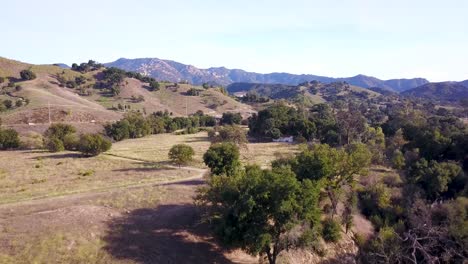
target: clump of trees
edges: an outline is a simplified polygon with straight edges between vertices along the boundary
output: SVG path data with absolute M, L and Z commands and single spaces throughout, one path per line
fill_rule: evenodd
M 241 114 L 239 113 L 225 112 L 227 113 L 223 113 L 220 122 L 221 125 L 237 125 L 241 124 L 242 118 Z
M 58 152 L 66 150 L 75 150 L 76 146 L 76 140 L 74 136 L 76 129 L 72 125 L 59 123 L 54 123 L 45 131 L 44 135 L 45 145 L 49 151 L 54 152 Z
M 108 139 L 99 134 L 85 134 L 80 137 L 77 147 L 77 150 L 87 156 L 96 156 L 110 149 L 112 145 L 111 141 Z
M 49 151 L 54 152 L 60 152 L 65 150 L 74 151 L 79 151 L 87 156 L 95 156 L 110 149 L 111 148 L 111 144 L 110 140 L 106 138 L 99 134 L 84 134 L 79 137 L 76 134 L 76 129 L 72 126 L 68 124 L 56 123 L 50 126 L 44 133 L 44 144 Z
M 309 140 L 313 138 L 316 128 L 313 122 L 306 118 L 298 111 L 294 108 L 281 103 L 277 103 L 265 109 L 260 111 L 257 114 L 253 114 L 249 119 L 249 131 L 250 135 L 259 138 L 277 138 L 288 135 L 291 136 L 301 136 Z
M 26 81 L 28 80 L 32 80 L 36 78 L 37 77 L 35 73 L 28 69 L 27 69 L 20 71 L 20 75 L 21 79 Z
M 169 158 L 172 162 L 176 164 L 180 167 L 182 165 L 186 165 L 193 160 L 193 156 L 195 153 L 192 147 L 188 145 L 184 144 L 178 144 L 173 146 L 172 146 L 168 154 Z
M 18 134 L 16 130 L 10 129 L 1 129 L 0 127 L 0 150 L 14 149 L 19 147 L 20 145 L 20 139 Z
M 141 82 L 148 83 L 148 89 L 152 91 L 156 91 L 160 89 L 160 84 L 154 78 L 147 76 L 142 75 L 141 73 L 130 72 L 114 67 L 104 69 L 102 72 L 101 79 L 95 84 L 95 88 L 100 89 L 107 89 L 114 96 L 119 95 L 124 84 L 125 78 L 134 78 L 141 81 Z
M 186 94 L 190 96 L 199 96 L 201 92 L 199 89 L 194 88 L 190 88 L 187 92 Z
M 83 73 L 99 70 L 105 66 L 101 64 L 96 62 L 93 60 L 89 60 L 87 63 L 85 62 L 78 65 L 77 63 L 73 63 L 71 67 L 72 70 L 77 71 Z
M 189 117 L 171 117 L 170 113 L 159 111 L 145 117 L 140 112 L 130 112 L 125 115 L 123 119 L 112 124 L 107 124 L 105 127 L 106 135 L 117 141 L 123 140 L 129 138 L 137 138 L 146 136 L 150 134 L 156 134 L 169 132 L 173 132 L 180 129 L 195 129 L 201 127 L 216 125 L 216 120 L 211 116 L 205 115 L 200 111 Z
M 254 255 L 261 254 L 272 264 L 276 263 L 277 257 L 282 251 L 294 248 L 307 246 L 314 238 L 314 230 L 319 223 L 320 213 L 318 206 L 319 189 L 309 181 L 303 182 L 298 181 L 292 171 L 287 168 L 275 168 L 271 170 L 263 170 L 257 166 L 248 166 L 244 170 L 229 176 L 212 176 L 208 183 L 208 187 L 201 189 L 197 198 L 198 203 L 203 206 L 208 207 L 207 216 L 213 224 L 216 233 L 220 238 L 222 242 L 229 246 L 239 247 Z
M 354 193 L 354 183 L 358 175 L 365 175 L 371 161 L 371 152 L 363 143 L 354 143 L 338 149 L 325 144 L 318 144 L 304 149 L 295 156 L 278 159 L 272 163 L 272 169 L 262 169 L 257 166 L 242 166 L 239 160 L 239 149 L 233 142 L 214 143 L 204 155 L 204 161 L 211 171 L 211 176 L 208 181 L 208 186 L 199 190 L 198 203 L 204 207 L 217 235 L 228 245 L 241 248 L 254 255 L 261 254 L 271 263 L 275 263 L 281 251 L 306 246 L 317 247 L 317 239 L 322 236 L 326 242 L 336 242 L 340 240 L 342 232 L 341 223 L 345 226 L 346 232 L 352 225 L 352 216 L 356 207 L 356 197 Z M 321 223 L 321 214 L 328 211 L 320 206 L 321 197 L 327 197 L 332 208 L 329 216 Z M 346 206 L 342 214 L 338 214 L 337 207 L 339 200 Z M 337 215 L 341 217 L 341 222 L 333 217 Z M 343 193 L 347 194 L 346 199 L 342 199 Z
M 264 103 L 269 102 L 270 99 L 267 97 L 259 95 L 258 92 L 254 91 L 250 91 L 246 93 L 245 96 L 241 97 L 241 101 L 243 102 L 252 103 Z

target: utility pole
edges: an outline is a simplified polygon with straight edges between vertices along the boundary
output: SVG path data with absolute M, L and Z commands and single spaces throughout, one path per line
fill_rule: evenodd
M 49 124 L 51 124 L 51 115 L 50 106 L 50 102 L 48 102 L 48 110 Z

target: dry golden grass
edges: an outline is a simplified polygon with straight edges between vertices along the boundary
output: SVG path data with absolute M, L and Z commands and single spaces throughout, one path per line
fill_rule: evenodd
M 299 152 L 299 145 L 293 144 L 283 143 L 269 142 L 263 143 L 249 143 L 246 148 L 241 148 L 241 159 L 244 164 L 257 164 L 265 168 L 271 166 L 271 162 L 279 156 L 291 155 L 295 153 Z
M 97 191 L 103 191 L 114 188 L 162 182 L 191 177 L 198 175 L 198 171 L 172 169 L 153 164 L 116 159 L 105 155 L 89 158 L 83 158 L 72 152 L 54 153 L 31 151 L 3 151 L 0 157 L 0 204 L 77 193 Z
M 206 132 L 200 132 L 200 133 L 184 135 L 166 134 L 151 135 L 143 138 L 127 140 L 115 143 L 112 148 L 108 153 L 116 156 L 152 162 L 169 162 L 168 153 L 172 146 L 178 144 L 186 144 L 191 146 L 195 150 L 194 160 L 191 165 L 199 167 L 203 167 L 203 161 L 202 157 L 211 144 Z
M 199 167 L 204 167 L 203 162 L 203 155 L 209 147 L 211 143 L 205 131 L 199 133 L 186 135 L 164 134 L 153 135 L 148 137 L 127 140 L 115 143 L 112 148 L 108 153 L 116 156 L 152 162 L 169 162 L 168 153 L 171 147 L 176 144 L 186 144 L 191 146 L 195 152 L 194 160 L 191 165 Z M 285 155 L 295 153 L 299 151 L 299 146 L 291 144 L 283 143 L 268 142 L 266 143 L 249 143 L 240 149 L 241 155 L 241 161 L 245 164 L 257 164 L 263 167 L 268 167 L 275 158 L 279 155 Z

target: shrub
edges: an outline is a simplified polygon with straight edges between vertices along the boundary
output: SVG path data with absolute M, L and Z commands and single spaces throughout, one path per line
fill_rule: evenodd
M 20 144 L 20 142 L 18 134 L 15 130 L 11 129 L 7 129 L 3 130 L 0 130 L 0 149 L 5 150 L 5 149 L 9 149 L 18 148 Z
M 111 141 L 105 138 L 99 134 L 86 134 L 81 136 L 77 147 L 78 151 L 82 152 L 84 155 L 91 156 L 96 156 L 103 152 L 104 152 L 110 149 L 112 144 Z
M 168 153 L 170 160 L 180 166 L 183 165 L 188 164 L 193 158 L 194 152 L 193 148 L 187 145 L 183 144 L 177 144 L 172 147 Z
M 325 241 L 330 242 L 338 242 L 341 238 L 341 227 L 339 223 L 335 220 L 331 219 L 326 219 L 323 223 L 322 235 Z
M 51 152 L 60 152 L 65 150 L 64 146 L 63 141 L 57 138 L 49 138 L 46 143 L 46 148 Z
M 35 72 L 34 74 L 31 70 L 22 70 L 20 73 L 21 78 L 24 80 L 32 80 L 36 78 Z
M 7 99 L 8 100 L 4 100 L 3 103 L 3 104 L 7 109 L 11 109 L 13 105 L 13 102 L 12 101 Z

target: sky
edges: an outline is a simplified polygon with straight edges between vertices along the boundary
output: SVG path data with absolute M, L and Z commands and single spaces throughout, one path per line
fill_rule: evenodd
M 36 64 L 83 62 L 92 59 L 101 62 L 110 62 L 120 58 L 141 58 L 154 57 L 173 60 L 201 68 L 224 66 L 263 73 L 280 72 L 313 74 L 334 77 L 346 77 L 363 74 L 385 79 L 423 77 L 431 81 L 460 81 L 468 78 L 468 0 L 323 0 L 319 1 L 293 0 L 284 1 L 272 0 L 164 0 L 91 0 L 68 1 L 64 0 L 17 0 L 0 2 L 0 56 Z

